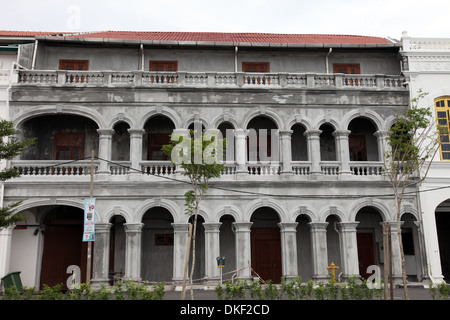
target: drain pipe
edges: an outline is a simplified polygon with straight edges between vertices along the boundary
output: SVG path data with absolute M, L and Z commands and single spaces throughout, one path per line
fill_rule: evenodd
M 238 48 L 236 45 L 235 50 L 235 73 L 239 72 L 238 71 Z
M 33 54 L 32 63 L 31 70 L 34 70 L 35 66 L 37 51 L 38 44 L 38 40 L 35 40 L 35 42 L 33 50 Z
M 144 56 L 144 51 L 143 44 L 140 44 L 141 56 L 141 71 L 144 71 L 144 63 L 145 65 Z
M 326 56 L 326 73 L 329 74 L 329 64 L 328 59 L 331 53 L 332 53 L 332 49 L 330 46 L 328 54 Z

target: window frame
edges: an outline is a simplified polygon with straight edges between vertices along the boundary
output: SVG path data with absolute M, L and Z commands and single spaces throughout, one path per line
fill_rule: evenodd
M 352 74 L 361 74 L 361 70 L 360 65 L 359 63 L 333 63 L 333 73 L 342 73 L 351 75 Z M 357 72 L 351 73 L 353 72 L 348 72 L 352 70 L 353 69 Z M 346 69 L 346 72 L 342 72 L 341 69 Z
M 442 96 L 434 99 L 434 103 L 436 119 L 436 125 L 438 126 L 447 125 L 447 132 L 439 135 L 439 145 L 440 161 L 450 161 L 450 96 Z

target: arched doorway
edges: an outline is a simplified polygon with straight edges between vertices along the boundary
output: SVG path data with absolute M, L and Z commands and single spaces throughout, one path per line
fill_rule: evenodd
M 113 128 L 115 133 L 112 137 L 112 142 L 111 159 L 115 161 L 130 161 L 130 135 L 128 131 L 130 127 L 128 123 L 124 122 L 118 122 Z
M 125 275 L 126 245 L 126 236 L 124 224 L 127 222 L 124 217 L 120 215 L 114 215 L 110 220 L 111 225 L 110 232 L 110 252 L 109 269 L 110 279 L 121 279 Z M 114 280 L 109 283 L 113 284 Z
M 440 204 L 435 211 L 435 216 L 437 232 L 439 249 L 441 264 L 442 273 L 445 281 L 448 283 L 450 282 L 450 198 Z
M 249 130 L 247 142 L 247 157 L 248 161 L 255 161 L 259 162 L 264 161 L 275 161 L 279 160 L 278 135 L 273 134 L 273 130 L 278 130 L 276 123 L 268 117 L 264 116 L 258 116 L 249 121 L 247 128 Z
M 251 264 L 254 271 L 265 281 L 270 280 L 274 283 L 280 283 L 282 274 L 281 255 L 281 236 L 279 227 L 277 225 L 280 221 L 277 213 L 274 209 L 267 207 L 262 207 L 255 210 L 251 218 L 252 225 L 251 230 Z
M 378 144 L 377 139 L 374 134 L 377 130 L 376 126 L 374 125 L 372 121 L 366 118 L 356 118 L 350 122 L 348 128 L 351 132 L 349 136 L 349 149 L 350 161 L 378 161 Z
M 371 274 L 367 274 L 367 268 L 371 265 L 381 265 L 381 258 L 383 255 L 380 251 L 383 242 L 382 233 L 382 225 L 381 227 L 382 217 L 378 210 L 372 207 L 364 207 L 358 211 L 355 220 L 359 222 L 357 228 L 357 241 L 358 251 L 359 271 L 361 278 L 367 279 Z
M 167 155 L 164 155 L 162 151 L 162 146 L 168 144 L 170 141 L 170 136 L 175 128 L 175 126 L 170 118 L 163 116 L 154 116 L 146 122 L 144 128 L 147 133 L 143 140 L 143 154 L 146 155 L 146 160 L 151 160 L 155 161 L 168 159 Z
M 335 139 L 333 135 L 334 130 L 335 131 L 334 127 L 329 124 L 325 123 L 320 126 L 319 130 L 321 130 L 322 131 L 320 135 L 320 151 L 321 161 L 335 161 L 337 160 L 336 151 L 336 146 Z
M 298 273 L 299 277 L 303 280 L 308 280 L 312 279 L 313 271 L 311 243 L 311 237 L 310 226 L 308 225 L 311 221 L 310 217 L 305 214 L 302 214 L 297 217 L 296 222 L 298 223 L 297 228 L 297 245 Z
M 292 126 L 291 129 L 293 131 L 291 137 L 291 145 L 292 161 L 308 161 L 308 151 L 307 140 L 304 134 L 306 132 L 306 128 L 301 124 L 297 123 Z
M 41 211 L 48 210 L 41 223 L 44 225 L 44 240 L 40 278 L 40 288 L 42 289 L 43 285 L 54 286 L 61 282 L 66 289 L 66 282 L 69 275 L 66 268 L 72 265 L 80 267 L 81 273 L 81 283 L 86 282 L 87 252 L 87 242 L 82 242 L 83 228 L 83 209 L 67 206 L 53 206 L 43 208 Z
M 167 282 L 172 280 L 173 276 L 173 253 L 174 243 L 173 218 L 170 212 L 166 209 L 162 207 L 153 207 L 144 214 L 142 221 L 144 224 L 142 231 L 142 279 L 150 281 L 163 281 Z
M 221 225 L 220 228 L 220 256 L 226 258 L 225 266 L 223 269 L 223 280 L 225 281 L 229 280 L 233 277 L 233 273 L 227 273 L 236 269 L 236 247 L 235 236 L 233 228 L 233 224 L 235 220 L 232 215 L 226 214 L 220 218 Z

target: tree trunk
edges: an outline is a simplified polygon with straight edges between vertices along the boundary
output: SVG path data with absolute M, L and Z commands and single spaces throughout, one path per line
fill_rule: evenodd
M 191 265 L 190 282 L 191 286 L 190 290 L 191 296 L 191 300 L 194 300 L 193 280 L 193 275 L 195 266 L 196 244 L 196 229 L 197 225 L 198 209 L 198 200 L 195 207 L 195 209 L 193 225 L 192 247 L 192 261 Z

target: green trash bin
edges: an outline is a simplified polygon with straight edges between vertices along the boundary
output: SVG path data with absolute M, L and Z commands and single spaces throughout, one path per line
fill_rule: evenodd
M 6 275 L 2 278 L 1 277 L 1 281 L 5 290 L 10 287 L 14 286 L 18 293 L 22 294 L 23 292 L 23 288 L 20 276 L 20 271 L 16 272 L 12 272 Z

